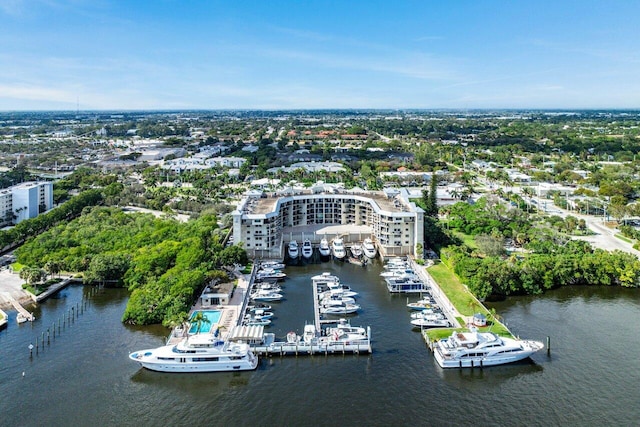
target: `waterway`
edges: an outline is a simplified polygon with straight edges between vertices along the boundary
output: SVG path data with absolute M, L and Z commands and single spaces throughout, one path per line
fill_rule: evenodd
M 638 404 L 640 385 L 640 341 L 637 328 L 640 323 L 640 296 L 636 290 L 613 288 L 565 288 L 541 296 L 514 298 L 494 305 L 516 335 L 542 341 L 551 336 L 551 355 L 541 352 L 525 363 L 474 370 L 440 370 L 418 333 L 411 329 L 406 296 L 390 295 L 378 276 L 382 266 L 361 267 L 330 262 L 316 265 L 288 267 L 289 279 L 284 282 L 285 301 L 273 304 L 276 317 L 270 330 L 283 337 L 290 330 L 301 332 L 304 324 L 313 320 L 310 277 L 328 270 L 358 291 L 362 311 L 351 319 L 353 325 L 372 326 L 373 355 L 315 356 L 262 359 L 257 371 L 240 373 L 168 374 L 146 371 L 128 359 L 128 352 L 162 345 L 168 332 L 160 327 L 126 327 L 120 321 L 129 294 L 124 290 L 71 286 L 38 307 L 35 322 L 17 325 L 12 311 L 10 325 L 0 332 L 0 426 L 86 425 L 133 426 L 182 425 L 280 426 L 391 425 L 636 425 L 640 415 Z M 86 299 L 86 307 L 47 344 L 46 331 Z M 40 339 L 45 331 L 45 346 L 29 357 L 28 345 Z

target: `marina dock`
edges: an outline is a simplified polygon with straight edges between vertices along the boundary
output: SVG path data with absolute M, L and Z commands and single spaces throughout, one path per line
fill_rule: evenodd
M 19 302 L 12 297 L 9 296 L 9 300 L 12 305 L 20 315 L 24 318 L 29 321 L 33 321 L 35 320 L 35 316 L 24 308 Z

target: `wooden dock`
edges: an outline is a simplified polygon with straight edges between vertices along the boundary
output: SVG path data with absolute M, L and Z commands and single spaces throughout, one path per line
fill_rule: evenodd
M 34 321 L 35 320 L 35 316 L 24 308 L 19 302 L 9 295 L 8 298 L 13 307 L 23 316 L 28 320 L 30 321 Z

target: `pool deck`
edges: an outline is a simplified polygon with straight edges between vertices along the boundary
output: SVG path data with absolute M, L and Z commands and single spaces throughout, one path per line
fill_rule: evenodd
M 246 304 L 246 298 L 253 274 L 246 275 L 235 269 L 232 273 L 238 281 L 238 283 L 228 304 L 222 305 L 202 306 L 200 297 L 192 308 L 189 314 L 189 318 L 194 311 L 203 310 L 218 310 L 221 312 L 219 322 L 216 324 L 220 326 L 221 337 L 224 338 L 225 333 L 235 326 L 239 324 Z M 172 344 L 177 343 L 186 336 L 183 331 L 176 331 L 175 329 L 169 337 L 167 343 Z M 217 326 L 211 325 L 211 331 L 215 331 Z

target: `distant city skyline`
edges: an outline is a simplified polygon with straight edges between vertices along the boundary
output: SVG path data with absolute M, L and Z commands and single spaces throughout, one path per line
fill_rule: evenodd
M 640 108 L 640 26 L 640 2 L 562 1 L 511 2 L 507 1 L 313 1 L 247 1 L 243 2 L 155 0 L 124 1 L 104 0 L 3 0 L 0 5 L 0 110 L 80 110 L 267 109 L 472 109 L 495 108 L 575 109 Z

